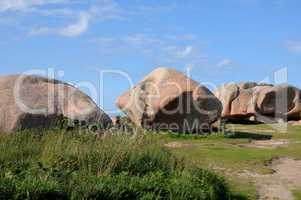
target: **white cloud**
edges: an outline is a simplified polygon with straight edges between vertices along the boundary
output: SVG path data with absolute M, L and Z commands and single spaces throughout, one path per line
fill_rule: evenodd
M 66 26 L 67 27 L 59 28 L 53 28 L 45 27 L 35 28 L 31 30 L 28 34 L 30 36 L 43 35 L 50 34 L 54 34 L 66 37 L 77 37 L 84 33 L 88 30 L 90 22 L 92 16 L 88 13 L 83 13 L 79 14 L 77 21 Z
M 287 42 L 287 47 L 289 51 L 296 53 L 301 53 L 301 41 L 295 41 L 291 40 Z
M 97 19 L 101 20 L 116 19 L 120 19 L 122 18 L 117 4 L 112 0 L 96 0 L 93 5 L 91 3 L 89 10 L 80 11 L 73 9 L 69 8 L 65 8 L 45 10 L 37 10 L 34 12 L 44 16 L 52 16 L 50 17 L 62 16 L 74 19 L 74 21 L 68 24 L 63 27 L 42 27 L 34 28 L 29 31 L 28 35 L 31 36 L 40 35 L 53 34 L 65 37 L 77 37 L 86 32 L 87 32 L 91 23 L 91 20 Z M 62 1 L 64 0 L 56 0 L 58 1 Z M 68 2 L 66 0 L 63 2 Z
M 187 58 L 193 54 L 194 48 L 190 45 L 188 45 L 183 47 L 181 46 L 169 46 L 165 48 L 165 50 L 169 56 L 171 60 L 172 59 L 183 59 Z
M 42 35 L 51 33 L 52 32 L 54 31 L 52 30 L 51 29 L 46 27 L 41 27 L 43 28 L 36 28 L 31 30 L 28 34 L 30 36 Z
M 92 4 L 92 5 L 89 11 L 92 15 L 100 19 L 101 20 L 117 19 L 118 20 L 125 19 L 123 11 L 122 11 L 117 3 L 113 0 L 94 0 L 98 3 Z
M 71 24 L 64 28 L 61 28 L 58 32 L 58 34 L 63 36 L 70 37 L 76 37 L 87 31 L 89 27 L 89 24 L 91 19 L 91 15 L 88 13 L 81 13 L 79 16 L 78 22 L 77 20 L 74 24 Z
M 160 43 L 160 40 L 157 38 L 153 37 L 143 34 L 132 34 L 134 35 L 129 35 L 123 38 L 122 39 L 129 44 L 133 46 L 142 46 L 149 45 L 157 43 Z
M 139 16 L 143 13 L 153 14 L 154 11 L 163 12 L 173 9 L 174 5 L 169 5 L 148 7 L 136 5 L 128 9 L 128 7 L 121 8 L 119 4 L 114 0 L 0 0 L 0 14 L 4 13 L 13 16 L 18 21 L 21 16 L 23 21 L 29 15 L 38 17 L 43 16 L 43 18 L 59 19 L 60 24 L 65 22 L 65 25 L 56 27 L 45 25 L 47 26 L 41 26 L 38 24 L 32 24 L 28 31 L 28 36 L 44 35 L 51 34 L 66 37 L 77 37 L 89 30 L 89 26 L 91 25 L 91 21 L 114 20 L 122 20 Z M 127 42 L 137 46 L 147 43 L 158 43 L 158 41 L 152 41 L 154 38 L 148 38 L 141 35 L 134 35 L 123 39 L 128 41 Z M 195 35 L 183 35 L 181 36 L 175 36 L 172 38 L 165 38 L 168 40 L 195 40 Z M 39 22 L 33 22 L 36 23 L 41 23 L 41 19 Z M 22 15 L 17 15 L 18 13 L 22 13 Z
M 162 47 L 163 50 L 160 56 L 161 60 L 161 62 L 168 64 L 182 66 L 186 66 L 186 70 L 192 70 L 192 68 L 196 68 L 203 67 L 207 65 L 208 65 L 208 59 L 206 55 L 202 52 L 200 50 L 198 46 L 198 42 L 193 44 L 189 44 L 184 46 L 180 45 L 167 46 L 166 48 Z
M 222 59 L 222 60 L 218 62 L 216 66 L 219 67 L 223 67 L 228 66 L 232 64 L 232 61 L 229 59 Z
M 193 34 L 184 34 L 182 35 L 168 35 L 167 34 L 166 39 L 178 41 L 190 41 L 197 40 L 197 36 Z
M 25 11 L 29 9 L 32 9 L 38 6 L 41 6 L 49 4 L 57 4 L 66 3 L 70 1 L 68 0 L 1 0 L 0 3 L 0 12 L 13 11 Z
M 186 46 L 182 51 L 178 52 L 178 56 L 181 58 L 187 57 L 188 56 L 192 53 L 193 49 L 193 47 L 191 46 Z
M 77 11 L 70 8 L 64 7 L 63 8 L 59 8 L 45 9 L 36 9 L 34 10 L 34 14 L 43 16 L 44 17 L 73 17 L 77 15 L 78 13 Z
M 138 13 L 151 13 L 164 11 L 162 12 L 168 12 L 174 10 L 176 6 L 176 4 L 169 4 L 167 5 L 163 5 L 149 6 L 151 5 L 145 6 L 146 5 L 142 6 L 137 6 L 135 10 Z
M 190 34 L 176 35 L 152 35 L 144 33 L 140 33 L 136 34 L 132 34 L 123 36 L 98 37 L 90 41 L 94 43 L 97 43 L 100 51 L 106 53 L 114 53 L 119 52 L 128 53 L 130 48 L 135 48 L 135 53 L 137 53 L 147 57 L 149 59 L 156 65 L 179 65 L 184 66 L 188 65 L 196 67 L 202 66 L 203 64 L 207 62 L 207 56 L 202 53 L 198 48 L 199 44 L 198 40 L 196 36 Z
M 197 36 L 195 35 L 190 34 L 176 35 L 161 35 L 159 36 L 142 33 L 134 33 L 136 34 L 131 34 L 120 37 L 114 36 L 116 37 L 99 37 L 93 40 L 93 41 L 97 41 L 100 45 L 102 42 L 108 43 L 125 42 L 133 46 L 137 46 L 154 45 L 158 46 L 161 45 L 160 48 L 164 47 L 163 48 L 170 51 L 176 49 L 178 53 L 179 52 L 184 52 L 184 54 L 187 54 L 188 52 L 193 50 L 193 46 L 189 45 L 179 48 L 181 47 L 170 45 L 179 42 L 185 42 L 187 43 L 192 41 L 192 40 L 197 42 Z

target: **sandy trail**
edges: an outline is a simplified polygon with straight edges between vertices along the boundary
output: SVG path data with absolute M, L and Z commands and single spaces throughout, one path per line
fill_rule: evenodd
M 242 147 L 256 148 L 265 149 L 275 149 L 281 147 L 285 147 L 289 146 L 289 144 L 293 143 L 290 140 L 286 139 L 273 139 L 269 140 L 254 140 L 251 142 L 247 144 L 239 145 Z
M 239 175 L 241 176 L 253 179 L 258 191 L 260 196 L 260 200 L 273 200 L 277 199 L 282 200 L 294 200 L 292 192 L 294 189 L 298 189 L 301 185 L 301 160 L 295 160 L 287 158 L 282 158 L 275 161 L 271 164 L 271 168 L 276 172 L 268 175 L 263 175 L 247 171 Z
M 295 200 L 292 191 L 296 189 L 300 189 L 301 185 L 301 160 L 296 160 L 289 158 L 279 158 L 274 160 L 273 160 L 269 167 L 273 169 L 274 173 L 265 175 L 256 173 L 249 171 L 245 171 L 242 173 L 236 173 L 230 172 L 226 169 L 212 168 L 218 171 L 222 171 L 227 174 L 233 176 L 233 175 L 238 176 L 245 178 L 251 179 L 254 183 L 258 191 L 260 200 Z M 269 140 L 254 140 L 247 144 L 238 144 L 238 146 L 250 148 L 271 149 L 275 149 L 281 147 L 286 147 L 295 142 L 286 139 L 273 139 Z M 166 147 L 173 148 L 182 148 L 189 147 L 202 146 L 199 144 L 195 144 L 179 142 L 172 142 L 165 145 Z

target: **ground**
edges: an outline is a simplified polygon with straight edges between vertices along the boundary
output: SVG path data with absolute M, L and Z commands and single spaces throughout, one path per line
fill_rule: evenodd
M 236 134 L 232 134 L 228 137 L 217 135 L 204 137 L 200 136 L 166 135 L 157 137 L 164 137 L 165 141 L 165 146 L 170 149 L 177 155 L 184 157 L 194 164 L 213 169 L 224 177 L 230 185 L 233 190 L 249 199 L 264 199 L 297 200 L 301 199 L 301 126 L 293 126 L 289 125 L 287 131 L 283 132 L 279 132 L 269 125 L 227 125 L 228 130 L 232 130 Z

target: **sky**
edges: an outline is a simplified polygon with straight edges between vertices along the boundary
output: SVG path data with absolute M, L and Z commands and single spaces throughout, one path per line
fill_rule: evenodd
M 301 71 L 301 0 L 139 0 L 0 0 L 0 75 L 19 74 L 23 73 L 47 75 L 53 74 L 55 78 L 66 81 L 73 84 L 87 93 L 108 113 L 112 115 L 116 112 L 115 99 L 157 67 L 162 66 L 174 68 L 185 73 L 212 90 L 223 83 L 246 81 L 262 81 L 276 84 L 287 81 L 291 85 L 301 87 L 300 75 Z

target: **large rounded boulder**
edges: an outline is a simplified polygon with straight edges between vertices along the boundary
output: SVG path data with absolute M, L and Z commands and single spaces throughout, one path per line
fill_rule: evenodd
M 280 119 L 287 120 L 296 120 L 300 119 L 301 110 L 300 105 L 300 90 L 292 86 L 286 84 L 276 85 L 276 86 L 268 84 L 258 84 L 253 82 L 249 82 L 251 83 L 227 84 L 223 85 L 215 91 L 215 95 L 220 99 L 223 104 L 223 108 L 222 117 L 230 121 L 243 123 L 252 121 L 257 122 L 262 122 L 269 123 L 276 122 Z
M 72 120 L 77 120 L 82 123 L 87 124 L 97 124 L 104 127 L 108 126 L 111 122 L 110 118 L 92 101 L 92 99 L 76 88 L 66 83 L 60 81 L 37 76 L 27 75 L 0 76 L 0 132 L 9 132 L 26 129 L 35 128 L 47 128 L 55 124 L 65 118 Z
M 222 104 L 207 88 L 199 84 L 182 73 L 170 68 L 157 68 L 143 79 L 142 81 L 129 91 L 118 98 L 116 104 L 136 125 L 146 128 L 158 130 L 170 130 L 176 132 L 197 132 L 207 130 L 213 122 L 215 122 L 220 116 L 222 109 Z

